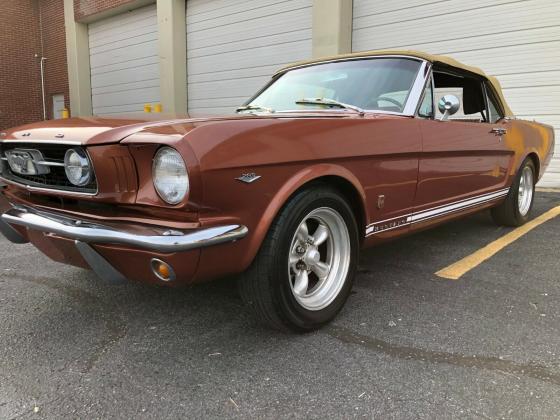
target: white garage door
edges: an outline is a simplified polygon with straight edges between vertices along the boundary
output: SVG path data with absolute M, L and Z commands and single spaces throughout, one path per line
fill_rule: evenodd
M 160 87 L 158 49 L 158 40 L 156 6 L 155 4 L 89 24 L 89 40 L 91 75 L 93 114 L 100 115 L 120 114 L 134 112 L 142 112 L 144 103 L 155 103 L 160 101 Z
M 186 16 L 187 34 L 188 112 L 193 115 L 229 113 L 239 106 L 265 84 L 275 70 L 287 63 L 311 57 L 312 0 L 188 0 Z
M 500 0 L 451 0 L 440 2 L 429 0 L 396 0 L 389 2 L 378 0 L 354 0 L 353 31 L 353 51 L 360 51 L 374 49 L 416 49 L 436 54 L 450 55 L 467 64 L 478 66 L 490 74 L 497 76 L 503 86 L 505 96 L 514 113 L 520 118 L 541 121 L 555 126 L 557 143 L 555 158 L 541 185 L 560 187 L 560 2 L 556 0 L 534 0 L 522 1 Z

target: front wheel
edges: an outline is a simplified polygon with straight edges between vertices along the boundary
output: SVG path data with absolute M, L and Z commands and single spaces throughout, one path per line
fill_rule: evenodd
M 492 208 L 491 213 L 494 220 L 498 225 L 513 226 L 520 226 L 527 222 L 533 205 L 536 179 L 536 172 L 534 162 L 528 157 L 522 164 L 518 173 L 516 176 L 505 201 L 496 207 Z
M 357 226 L 352 210 L 339 193 L 325 186 L 299 192 L 287 203 L 274 222 L 253 264 L 240 280 L 240 289 L 242 297 L 258 318 L 274 328 L 282 330 L 308 331 L 316 329 L 328 322 L 339 312 L 349 295 L 358 259 L 359 243 Z

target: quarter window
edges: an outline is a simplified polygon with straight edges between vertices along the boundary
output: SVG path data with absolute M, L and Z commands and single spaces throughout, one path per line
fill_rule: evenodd
M 425 118 L 433 118 L 433 108 L 434 110 L 433 101 L 433 85 L 431 79 L 425 88 L 420 106 L 418 110 L 418 116 Z

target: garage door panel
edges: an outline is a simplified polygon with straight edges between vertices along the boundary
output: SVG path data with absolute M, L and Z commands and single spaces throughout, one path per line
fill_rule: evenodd
M 187 33 L 196 32 L 202 30 L 207 31 L 210 20 L 213 28 L 221 27 L 225 28 L 237 26 L 241 24 L 246 24 L 250 25 L 252 22 L 261 20 L 268 17 L 272 17 L 276 16 L 279 21 L 283 21 L 289 25 L 289 20 L 284 20 L 284 16 L 289 12 L 305 10 L 309 4 L 309 0 L 289 0 L 287 1 L 277 2 L 267 5 L 260 5 L 256 2 L 248 3 L 240 5 L 243 10 L 218 17 L 197 22 L 187 23 Z M 191 7 L 187 3 L 187 8 Z
M 526 72 L 510 74 L 499 74 L 500 85 L 505 89 L 532 86 L 547 86 L 560 84 L 560 69 L 555 71 L 542 71 Z
M 215 99 L 224 97 L 224 92 L 227 92 L 227 96 L 247 98 L 247 92 L 250 92 L 249 96 L 257 92 L 263 86 L 262 77 L 254 77 L 252 78 L 238 79 L 235 84 L 232 84 L 230 80 L 218 81 L 214 81 L 198 84 L 189 91 L 189 97 L 192 101 L 206 98 L 207 99 Z
M 426 0 L 408 0 L 384 1 L 360 0 L 354 0 L 353 3 L 354 8 L 353 15 L 356 20 L 365 16 L 381 14 L 397 11 L 407 10 L 412 11 L 419 7 L 425 7 L 427 2 Z M 442 3 L 438 0 L 432 0 L 431 3 Z
M 560 2 L 532 2 L 531 8 L 525 1 L 520 3 L 508 4 L 501 7 L 486 8 L 483 12 L 475 9 L 453 14 L 437 15 L 417 20 L 412 16 L 403 17 L 404 21 L 388 24 L 383 15 L 374 17 L 375 26 L 360 28 L 359 26 L 354 28 L 353 35 L 353 47 L 356 51 L 372 49 L 371 45 L 384 45 L 373 49 L 382 48 L 395 48 L 405 45 L 433 43 L 443 40 L 450 40 L 459 41 L 465 37 L 489 35 L 502 33 L 509 34 L 509 38 L 512 39 L 512 32 L 557 25 L 560 11 Z
M 93 113 L 97 115 L 112 114 L 123 112 L 138 112 L 142 110 L 144 103 L 159 102 L 160 98 L 160 92 L 157 21 L 156 6 L 152 5 L 92 23 L 88 27 Z
M 251 41 L 274 36 L 280 37 L 288 35 L 301 37 L 302 32 L 308 37 L 312 27 L 305 27 L 308 23 L 308 18 L 297 11 L 286 13 L 280 18 L 276 16 L 271 16 L 261 19 L 256 19 L 252 21 L 239 24 L 213 28 L 208 30 L 188 33 L 191 42 L 198 47 L 190 50 L 194 53 L 212 47 L 216 48 L 222 46 L 227 49 L 230 43 L 236 43 L 237 49 L 246 48 L 246 45 L 238 45 L 242 42 L 246 43 Z M 264 37 L 263 34 L 268 34 Z
M 127 115 L 136 114 L 140 115 L 143 111 L 143 107 L 146 101 L 141 101 L 137 103 L 130 103 L 115 105 L 116 106 L 97 107 L 98 111 L 99 110 L 97 115 L 104 116 Z
M 114 72 L 101 74 L 91 77 L 92 87 L 92 93 L 96 94 L 98 93 L 109 92 L 130 83 L 135 83 L 140 90 L 143 82 L 151 82 L 154 80 L 159 80 L 159 66 L 157 63 L 140 67 L 134 67 L 134 71 L 132 72 L 128 69 Z
M 122 92 L 145 88 L 146 87 L 154 87 L 159 86 L 159 80 L 155 77 L 151 82 L 151 86 L 149 83 L 150 81 L 144 80 L 137 82 L 119 83 L 121 84 L 115 85 L 105 86 L 96 88 L 92 88 L 92 93 L 95 94 L 109 93 Z
M 303 59 L 310 58 L 312 32 L 311 27 L 312 15 L 311 10 L 312 0 L 295 0 L 279 1 L 275 0 L 253 1 L 209 1 L 187 0 L 187 54 L 188 110 L 191 115 L 212 114 L 230 112 L 243 103 L 267 82 L 274 71 L 285 64 Z
M 139 27 L 143 26 L 156 16 L 156 10 L 155 6 L 147 6 L 101 20 L 89 25 L 88 32 L 95 39 L 105 37 L 112 31 L 117 31 L 121 28 Z
M 201 57 L 191 62 L 189 66 L 189 73 L 196 74 L 211 71 L 208 69 L 232 70 L 249 68 L 262 62 L 272 65 L 280 66 L 286 63 L 296 61 L 308 51 L 308 41 L 301 41 L 288 44 L 277 45 L 274 49 L 267 47 L 253 48 L 255 49 L 229 52 L 217 55 Z
M 504 95 L 509 105 L 516 114 L 526 114 L 531 113 L 541 115 L 554 114 L 558 109 L 558 103 L 560 96 L 560 85 L 555 86 L 526 87 L 514 89 L 504 89 Z
M 380 2 L 370 1 L 371 6 L 368 13 L 361 12 L 354 16 L 355 30 L 373 26 L 388 25 L 408 21 L 412 21 L 418 24 L 424 24 L 424 19 L 431 19 L 437 17 L 443 20 L 449 20 L 450 15 L 458 15 L 469 12 L 475 9 L 479 10 L 484 9 L 485 16 L 493 16 L 497 14 L 501 14 L 503 8 L 496 9 L 496 6 L 512 3 L 512 0 L 470 0 L 466 2 L 462 0 L 451 0 L 443 2 L 435 2 L 417 1 L 414 6 L 408 4 L 408 2 L 387 2 L 389 4 L 381 8 L 376 7 Z M 359 4 L 354 7 L 360 7 Z
M 217 71 L 210 73 L 202 73 L 190 75 L 188 77 L 189 83 L 196 85 L 199 83 L 210 82 L 215 81 L 230 80 L 234 79 L 238 81 L 248 78 L 257 77 L 261 79 L 264 77 L 269 78 L 278 69 L 278 65 L 267 66 L 256 66 L 247 69 L 233 70 Z
M 96 42 L 90 40 L 90 53 L 99 53 L 117 48 L 121 48 L 140 43 L 158 39 L 157 31 L 158 31 L 157 25 L 150 25 L 124 34 L 117 40 L 111 37 L 105 38 Z
M 296 31 L 264 37 L 260 37 L 246 40 L 238 41 L 233 46 L 229 43 L 224 43 L 217 45 L 200 48 L 190 51 L 190 57 L 193 58 L 208 56 L 217 55 L 227 52 L 243 51 L 244 50 L 263 47 L 274 49 L 279 45 L 303 41 L 307 41 L 311 36 L 311 30 L 306 30 L 302 31 Z
M 525 45 L 521 44 L 513 46 L 507 46 L 497 49 L 484 49 L 473 51 L 452 53 L 451 55 L 455 58 L 461 61 L 483 68 L 486 73 L 498 76 L 504 73 L 510 74 L 516 71 L 521 71 L 530 73 L 540 71 L 555 71 L 560 68 L 558 63 L 559 55 L 556 54 L 560 47 L 560 41 L 544 42 L 537 48 L 533 45 Z
M 246 99 L 244 95 L 240 96 L 234 97 L 226 97 L 207 99 L 193 99 L 193 105 L 197 108 L 207 108 L 228 107 L 230 110 L 242 105 Z
M 394 41 L 389 48 L 400 49 L 412 49 L 435 52 L 446 55 L 471 52 L 475 55 L 484 50 L 490 50 L 487 55 L 508 54 L 507 49 L 512 48 L 514 52 L 516 47 L 523 45 L 530 45 L 530 47 L 525 48 L 530 54 L 539 55 L 539 61 L 546 58 L 539 54 L 541 48 L 548 49 L 554 49 L 555 45 L 548 46 L 549 42 L 560 41 L 557 28 L 552 27 L 550 28 L 537 28 L 521 31 L 516 34 L 519 38 L 514 38 L 508 33 L 490 35 L 466 35 L 459 39 L 439 40 L 431 42 L 424 42 L 412 41 L 407 43 L 402 39 L 398 39 L 399 45 Z M 519 56 L 515 61 L 510 63 L 504 63 L 503 68 L 513 68 L 518 71 L 516 63 L 519 61 Z M 536 44 L 540 44 L 538 49 L 533 46 Z
M 157 34 L 156 39 L 152 39 L 138 44 L 121 47 L 117 47 L 113 49 L 109 49 L 100 53 L 90 53 L 90 57 L 93 57 L 94 61 L 91 67 L 93 69 L 110 65 L 127 62 L 144 58 L 153 57 L 153 53 L 158 47 Z
M 232 15 L 246 12 L 246 11 L 277 4 L 285 2 L 287 0 L 260 0 L 256 2 L 253 0 L 214 0 L 210 1 L 206 0 L 188 0 L 188 3 L 190 10 L 187 16 L 187 24 L 188 26 L 201 21 L 216 20 Z

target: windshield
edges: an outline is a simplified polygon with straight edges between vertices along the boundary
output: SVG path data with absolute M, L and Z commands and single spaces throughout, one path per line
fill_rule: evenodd
M 339 108 L 332 104 L 318 103 L 301 103 L 302 99 L 327 99 L 369 110 L 397 112 L 403 112 L 408 95 L 412 87 L 421 64 L 418 60 L 402 58 L 373 58 L 320 64 L 288 71 L 274 81 L 263 91 L 247 104 L 245 111 L 258 108 L 279 111 L 310 109 L 322 109 Z

